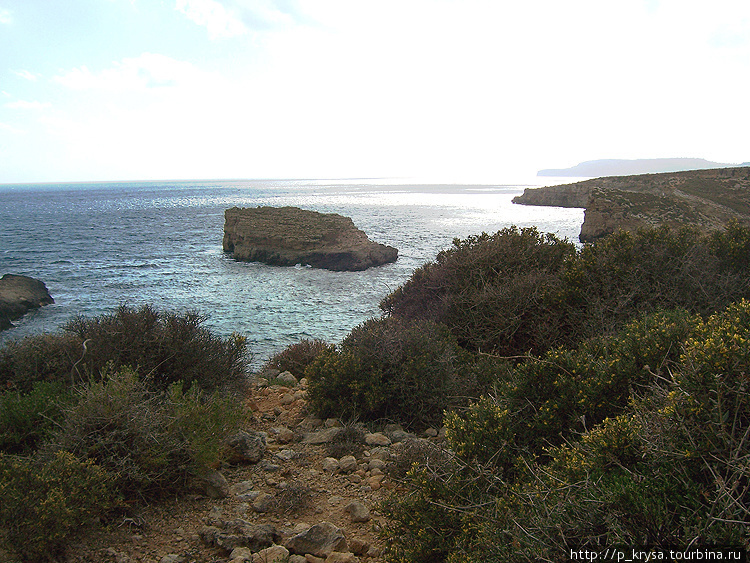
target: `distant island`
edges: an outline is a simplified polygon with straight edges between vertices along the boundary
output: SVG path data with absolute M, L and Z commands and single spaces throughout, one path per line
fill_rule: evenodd
M 530 205 L 586 208 L 584 220 L 579 237 L 582 242 L 590 242 L 618 230 L 634 230 L 638 228 L 662 225 L 692 225 L 706 230 L 723 229 L 729 221 L 736 220 L 743 224 L 750 224 L 750 167 L 731 167 L 726 168 L 598 178 L 567 184 L 538 188 L 529 188 L 513 199 L 513 203 Z
M 695 170 L 725 168 L 736 166 L 750 166 L 750 162 L 739 165 L 714 162 L 699 158 L 657 158 L 655 159 L 606 159 L 586 161 L 569 168 L 559 169 L 545 169 L 538 171 L 537 176 L 588 177 L 613 176 L 673 172 Z

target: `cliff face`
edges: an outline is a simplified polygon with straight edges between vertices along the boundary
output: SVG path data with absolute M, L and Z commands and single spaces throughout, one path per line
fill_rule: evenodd
M 355 227 L 351 219 L 337 214 L 325 214 L 293 207 L 260 207 L 256 208 L 233 208 L 225 211 L 225 220 L 223 244 L 224 251 L 232 254 L 236 260 L 262 262 L 270 265 L 289 266 L 300 264 L 337 271 L 357 271 L 396 261 L 398 254 L 398 249 L 370 241 L 365 233 Z
M 54 302 L 44 283 L 30 277 L 10 274 L 6 274 L 0 280 L 0 331 L 13 327 L 11 321 L 20 318 L 28 311 Z
M 750 167 L 735 167 L 731 168 L 600 178 L 564 185 L 524 190 L 524 194 L 513 199 L 513 203 L 567 207 L 584 207 L 586 211 L 579 238 L 583 242 L 589 242 L 620 229 L 628 230 L 665 224 L 687 224 L 706 229 L 722 229 L 729 220 L 735 219 L 743 223 L 750 224 Z

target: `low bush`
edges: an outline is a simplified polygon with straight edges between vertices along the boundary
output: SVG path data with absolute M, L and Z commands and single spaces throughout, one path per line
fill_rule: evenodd
M 309 398 L 311 407 L 322 417 L 337 417 L 345 420 L 380 421 L 397 421 L 408 427 L 425 427 L 439 422 L 443 412 L 455 399 L 456 391 L 465 384 L 459 380 L 470 375 L 460 370 L 463 352 L 446 328 L 428 321 L 410 322 L 389 318 L 370 320 L 355 328 L 338 347 L 332 347 L 322 354 L 307 368 L 306 375 L 310 378 Z
M 163 391 L 172 383 L 182 381 L 188 386 L 195 384 L 205 391 L 240 389 L 246 384 L 247 364 L 245 337 L 234 335 L 226 339 L 220 338 L 202 326 L 205 318 L 193 312 L 182 314 L 157 311 L 148 305 L 136 309 L 122 305 L 114 313 L 92 318 L 76 318 L 64 326 L 62 333 L 28 337 L 20 342 L 11 342 L 0 350 L 0 386 L 12 387 L 27 394 L 35 381 L 56 381 L 77 384 L 100 379 L 103 370 L 130 367 L 148 382 L 150 388 Z
M 224 458 L 225 453 L 225 439 L 233 434 L 245 424 L 247 415 L 241 399 L 216 392 L 209 394 L 194 385 L 185 391 L 183 383 L 179 382 L 170 386 L 166 395 L 166 402 L 163 407 L 171 421 L 170 431 L 175 434 L 180 447 L 186 454 L 189 461 L 186 468 L 188 474 L 199 476 L 211 469 L 216 469 Z
M 62 418 L 63 409 L 70 400 L 72 394 L 67 385 L 60 382 L 52 382 L 36 381 L 29 393 L 25 394 L 17 390 L 10 390 L 0 394 L 0 452 L 21 455 L 32 455 L 50 434 L 54 427 Z
M 381 302 L 381 309 L 389 315 L 406 319 L 427 319 L 447 325 L 461 344 L 470 350 L 509 355 L 544 350 L 555 344 L 558 333 L 558 313 L 545 304 L 545 296 L 555 287 L 565 263 L 575 254 L 575 246 L 550 234 L 542 234 L 535 228 L 510 227 L 491 235 L 485 233 L 462 240 L 455 239 L 451 248 L 439 253 L 436 260 L 417 269 L 410 279 Z
M 10 552 L 15 554 L 25 561 L 52 561 L 61 553 L 69 539 L 75 534 L 84 532 L 94 517 L 102 515 L 120 505 L 112 474 L 89 461 L 82 461 L 67 452 L 59 452 L 45 464 L 25 458 L 0 454 L 0 527 L 6 532 L 0 535 L 0 540 Z
M 12 390 L 24 394 L 31 392 L 34 383 L 41 382 L 49 383 L 54 382 L 72 385 L 79 379 L 74 367 L 83 353 L 81 341 L 73 335 L 63 334 L 46 334 L 30 336 L 23 339 L 6 343 L 0 350 L 0 389 Z
M 324 341 L 317 339 L 306 339 L 289 346 L 272 356 L 265 365 L 264 369 L 270 368 L 279 370 L 281 372 L 288 371 L 299 378 L 303 376 L 308 365 L 310 365 L 319 355 L 327 350 L 328 346 Z
M 206 319 L 194 312 L 183 313 L 159 312 L 147 305 L 136 309 L 122 305 L 114 313 L 93 318 L 77 318 L 66 325 L 63 329 L 87 343 L 86 351 L 76 368 L 77 373 L 95 377 L 109 364 L 114 370 L 128 365 L 149 381 L 149 387 L 165 391 L 170 384 L 181 381 L 188 387 L 195 384 L 205 391 L 211 392 L 219 389 L 240 388 L 245 384 L 246 370 L 246 346 L 244 337 L 235 334 L 227 339 L 220 338 L 201 325 Z
M 289 483 L 276 493 L 271 508 L 273 512 L 281 516 L 297 515 L 312 506 L 314 497 L 313 490 L 305 485 L 297 483 Z
M 575 349 L 557 348 L 540 357 L 531 357 L 496 382 L 494 394 L 485 396 L 466 409 L 453 411 L 446 416 L 445 421 L 452 446 L 464 459 L 492 465 L 503 472 L 514 471 L 519 458 L 528 455 L 545 457 L 547 448 L 575 438 L 606 419 L 623 413 L 628 409 L 632 393 L 645 392 L 654 385 L 669 385 L 671 371 L 679 359 L 682 345 L 695 331 L 701 318 L 680 310 L 650 314 L 631 322 L 616 336 L 591 339 Z
M 214 394 L 206 397 L 196 386 L 184 394 L 181 382 L 171 386 L 166 394 L 154 392 L 131 370 L 123 369 L 79 390 L 77 401 L 65 409 L 63 420 L 41 452 L 48 458 L 60 451 L 68 452 L 81 459 L 90 459 L 116 476 L 116 486 L 127 499 L 156 498 L 185 487 L 192 476 L 200 475 L 217 465 L 221 458 L 224 438 L 236 430 L 244 415 L 240 402 Z
M 577 250 L 569 243 L 531 229 L 506 228 L 493 235 L 484 234 L 453 242 L 453 247 L 440 253 L 434 261 L 416 270 L 409 280 L 381 302 L 381 309 L 388 315 L 405 319 L 426 319 L 446 324 L 464 348 L 505 356 L 540 355 L 561 345 L 568 348 L 592 337 L 615 334 L 630 320 L 657 310 L 681 308 L 702 315 L 709 315 L 742 298 L 750 298 L 750 228 L 733 222 L 723 232 L 705 233 L 689 227 L 677 228 L 664 227 L 617 233 Z
M 354 422 L 346 422 L 341 430 L 326 444 L 326 450 L 328 455 L 338 459 L 346 455 L 353 455 L 359 458 L 364 450 L 365 442 L 366 428 L 361 424 Z
M 425 464 L 415 464 L 406 479 L 410 492 L 393 498 L 383 510 L 392 523 L 386 534 L 393 539 L 389 550 L 397 561 L 491 561 L 566 560 L 571 547 L 596 549 L 619 545 L 646 545 L 668 547 L 723 545 L 749 547 L 750 535 L 745 525 L 750 508 L 750 304 L 743 300 L 704 320 L 685 311 L 659 312 L 632 322 L 615 337 L 593 339 L 572 350 L 559 349 L 517 367 L 495 395 L 446 416 L 447 436 L 455 457 L 452 470 L 440 475 Z

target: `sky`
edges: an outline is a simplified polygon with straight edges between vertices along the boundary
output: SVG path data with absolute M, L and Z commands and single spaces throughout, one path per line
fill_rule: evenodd
M 170 0 L 0 0 L 0 183 L 215 178 L 429 178 L 437 180 L 503 182 L 547 168 L 560 168 L 599 158 L 697 157 L 725 163 L 750 162 L 750 2 L 743 0 Z

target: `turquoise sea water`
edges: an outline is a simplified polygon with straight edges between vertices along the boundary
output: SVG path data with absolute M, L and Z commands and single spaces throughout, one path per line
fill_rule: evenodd
M 255 365 L 263 363 L 271 354 L 300 339 L 313 337 L 336 343 L 359 323 L 379 314 L 378 302 L 456 238 L 498 230 L 509 225 L 532 226 L 577 241 L 584 210 L 512 205 L 511 200 L 528 186 L 559 183 L 552 177 L 515 185 L 441 185 L 384 179 L 364 180 L 244 180 L 11 185 L 0 185 L 0 272 L 29 275 L 45 282 L 56 303 L 26 315 L 13 329 L 0 333 L 0 342 L 43 331 L 53 331 L 76 315 L 92 316 L 107 313 L 120 304 L 138 305 L 148 303 L 162 309 L 193 310 L 207 316 L 206 326 L 224 336 L 236 331 L 247 336 Z M 245 207 L 258 205 L 293 206 L 348 216 L 375 241 L 399 248 L 398 262 L 362 272 L 333 272 L 301 267 L 286 268 L 237 262 L 222 252 L 223 210 L 235 206 Z

